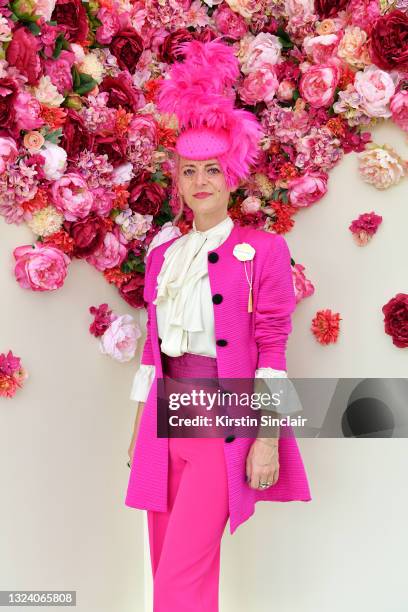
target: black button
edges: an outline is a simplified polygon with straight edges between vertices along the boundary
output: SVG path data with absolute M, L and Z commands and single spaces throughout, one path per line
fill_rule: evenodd
M 220 304 L 223 300 L 223 296 L 220 294 L 215 294 L 212 296 L 212 300 L 214 304 Z
M 218 339 L 217 341 L 216 339 L 216 344 L 219 346 L 225 346 L 229 343 L 224 339 Z
M 234 435 L 230 435 L 226 437 L 225 440 L 226 443 L 230 443 L 234 441 L 235 440 L 235 436 Z
M 219 255 L 217 253 L 213 252 L 208 254 L 208 261 L 211 263 L 216 263 L 218 261 L 219 257 Z

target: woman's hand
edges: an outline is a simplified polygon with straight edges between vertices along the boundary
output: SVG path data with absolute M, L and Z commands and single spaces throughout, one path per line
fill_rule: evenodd
M 278 439 L 270 438 L 265 439 L 257 438 L 252 445 L 247 456 L 246 465 L 247 485 L 254 489 L 261 490 L 268 488 L 277 482 L 279 475 L 279 456 Z M 268 487 L 259 487 L 259 483 L 268 483 Z

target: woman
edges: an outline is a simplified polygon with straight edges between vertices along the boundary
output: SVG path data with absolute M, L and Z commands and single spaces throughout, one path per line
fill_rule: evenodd
M 216 40 L 209 43 L 190 42 L 180 45 L 186 56 L 185 60 L 173 66 L 170 79 L 164 80 L 159 97 L 159 110 L 177 114 L 180 130 L 176 145 L 176 163 L 173 185 L 181 206 L 177 221 L 187 203 L 194 217 L 192 230 L 183 236 L 173 238 L 151 250 L 147 259 L 144 297 L 148 305 L 147 335 L 140 366 L 135 378 L 131 397 L 140 402 L 130 449 L 131 470 L 125 504 L 147 510 L 151 558 L 154 581 L 154 612 L 216 612 L 218 608 L 220 542 L 229 517 L 231 533 L 252 515 L 257 501 L 311 500 L 309 486 L 295 438 L 215 436 L 198 438 L 160 437 L 157 432 L 157 379 L 202 377 L 216 379 L 286 376 L 285 352 L 295 301 L 288 246 L 282 236 L 246 227 L 235 226 L 228 214 L 229 195 L 249 174 L 250 165 L 256 158 L 261 131 L 255 117 L 247 111 L 234 108 L 232 86 L 239 73 L 238 63 L 230 47 Z

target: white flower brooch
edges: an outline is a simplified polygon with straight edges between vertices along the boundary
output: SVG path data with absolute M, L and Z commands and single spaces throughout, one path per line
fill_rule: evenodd
M 233 250 L 233 255 L 240 261 L 244 262 L 244 268 L 247 280 L 250 290 L 249 289 L 248 306 L 248 312 L 252 312 L 252 293 L 253 271 L 253 259 L 255 255 L 255 250 L 250 244 L 246 243 L 241 243 L 236 245 Z M 250 279 L 248 276 L 246 265 L 246 261 L 250 261 Z

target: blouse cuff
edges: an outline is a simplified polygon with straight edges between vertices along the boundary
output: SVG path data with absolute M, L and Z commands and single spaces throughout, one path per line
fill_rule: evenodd
M 287 378 L 287 371 L 285 370 L 278 370 L 268 367 L 262 367 L 255 370 L 255 378 Z
M 287 370 L 278 370 L 268 367 L 262 367 L 255 370 L 255 378 L 271 379 L 272 378 L 283 378 L 288 379 Z M 282 406 L 274 406 L 273 412 L 284 415 L 289 415 L 295 413 L 297 413 L 299 409 L 296 405 L 291 406 L 286 404 Z M 284 387 L 289 398 L 289 392 L 292 391 L 293 384 L 288 380 Z M 269 387 L 267 380 L 265 380 L 265 384 L 269 389 L 271 393 L 276 393 L 277 389 L 276 384 L 274 384 Z
M 130 399 L 136 401 L 145 402 L 148 396 L 150 388 L 153 382 L 155 374 L 155 365 L 141 364 L 139 368 L 134 377 L 130 397 Z

